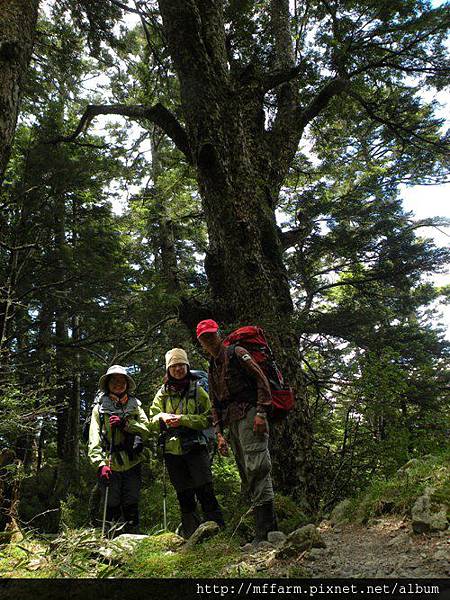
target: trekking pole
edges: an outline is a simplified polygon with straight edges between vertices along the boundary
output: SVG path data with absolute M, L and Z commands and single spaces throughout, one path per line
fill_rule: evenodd
M 166 470 L 165 461 L 163 464 L 163 526 L 165 531 L 167 531 L 167 519 L 166 500 L 167 496 L 166 479 Z M 164 462 L 164 457 L 163 460 Z
M 109 480 L 106 484 L 106 487 L 104 499 L 103 515 L 102 524 L 102 537 L 104 537 L 105 533 L 106 516 L 108 499 L 109 493 Z M 109 456 L 107 458 L 107 466 L 111 467 L 111 458 L 113 450 L 113 432 L 111 429 L 111 440 L 109 452 Z
M 165 452 L 165 447 L 167 426 L 162 419 L 159 420 L 160 430 L 160 434 L 158 442 L 158 445 L 162 452 L 163 474 L 163 526 L 165 531 L 167 531 L 167 496 L 166 477 Z

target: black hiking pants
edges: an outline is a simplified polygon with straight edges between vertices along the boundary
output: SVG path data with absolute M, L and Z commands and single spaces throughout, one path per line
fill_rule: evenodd
M 214 492 L 209 454 L 206 446 L 199 446 L 182 455 L 165 454 L 165 461 L 171 482 L 175 489 L 182 514 L 194 513 L 196 509 L 197 499 L 200 504 L 206 520 L 213 520 L 222 526 L 223 522 L 222 513 Z
M 141 463 L 140 463 L 125 471 L 112 471 L 109 483 L 109 487 L 107 507 L 107 521 L 118 521 L 123 516 L 124 521 L 132 523 L 133 527 L 139 528 L 139 518 L 138 505 L 142 479 L 141 472 Z M 100 482 L 104 498 L 106 491 L 106 483 Z

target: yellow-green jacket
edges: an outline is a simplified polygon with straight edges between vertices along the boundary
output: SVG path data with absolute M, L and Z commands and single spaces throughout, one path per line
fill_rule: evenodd
M 149 451 L 145 448 L 139 453 L 128 452 L 132 438 L 126 433 L 140 436 L 143 442 L 149 438 L 148 419 L 137 398 L 130 396 L 126 405 L 117 405 L 105 394 L 94 404 L 89 432 L 89 438 L 88 455 L 92 463 L 97 467 L 109 464 L 113 471 L 125 471 L 145 460 L 149 457 Z M 112 433 L 109 420 L 110 415 L 117 415 L 121 417 L 126 417 L 128 422 L 127 433 L 117 427 Z M 111 433 L 114 434 L 113 445 L 113 451 L 110 464 L 108 459 L 111 446 Z
M 188 393 L 182 398 L 182 394 L 167 389 L 166 385 L 163 385 L 156 394 L 149 410 L 149 416 L 150 420 L 149 429 L 153 432 L 160 432 L 159 419 L 160 413 L 166 413 L 179 414 L 183 415 L 180 420 L 181 427 L 198 431 L 199 433 L 210 426 L 212 422 L 211 406 L 208 394 L 196 381 L 191 380 Z M 165 441 L 165 453 L 180 455 L 184 453 L 181 442 L 178 428 L 168 428 Z M 200 434 L 198 442 L 202 445 L 206 445 L 206 438 Z

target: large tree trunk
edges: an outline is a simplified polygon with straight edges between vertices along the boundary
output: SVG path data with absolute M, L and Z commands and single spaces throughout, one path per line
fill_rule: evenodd
M 303 129 L 293 123 L 295 97 L 289 84 L 279 88 L 279 115 L 271 131 L 265 131 L 263 101 L 265 93 L 262 74 L 254 66 L 235 74 L 227 65 L 224 28 L 221 2 L 158 0 L 171 54 L 179 77 L 183 110 L 192 159 L 197 169 L 199 185 L 208 227 L 209 245 L 205 266 L 214 301 L 214 317 L 228 324 L 256 322 L 266 327 L 285 371 L 296 388 L 298 400 L 296 412 L 284 426 L 283 431 L 274 435 L 273 448 L 278 486 L 286 492 L 291 492 L 310 509 L 316 504 L 316 490 L 311 458 L 312 435 L 308 408 L 304 394 L 298 343 L 292 327 L 293 306 L 287 274 L 283 260 L 283 249 L 275 216 L 276 202 Z M 292 55 L 286 47 L 288 0 L 273 0 L 274 47 L 284 58 L 285 65 L 274 59 L 275 67 L 288 66 Z
M 0 0 L 0 184 L 10 155 L 19 110 L 20 96 L 31 56 L 33 47 L 38 12 L 39 0 Z
M 282 259 L 282 250 L 275 219 L 273 186 L 268 184 L 270 165 L 269 149 L 264 129 L 263 96 L 256 83 L 247 82 L 243 84 L 227 72 L 221 9 L 214 8 L 202 14 L 191 9 L 190 3 L 159 1 L 172 56 L 180 79 L 183 107 L 191 150 L 198 173 L 198 179 L 206 216 L 210 244 L 205 266 L 218 309 L 225 308 L 223 319 L 229 321 L 260 318 L 261 314 L 290 314 L 292 306 L 287 278 Z M 213 30 L 215 38 L 197 39 L 198 34 Z M 210 28 L 210 21 L 217 21 L 217 26 Z

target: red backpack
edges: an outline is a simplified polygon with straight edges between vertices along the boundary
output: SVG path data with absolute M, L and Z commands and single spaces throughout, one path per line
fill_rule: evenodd
M 257 326 L 244 326 L 230 333 L 223 341 L 224 345 L 234 353 L 234 347 L 238 345 L 248 350 L 252 357 L 258 364 L 268 379 L 270 386 L 272 398 L 272 408 L 271 419 L 276 420 L 284 418 L 294 408 L 295 398 L 292 388 L 288 386 L 285 382 L 282 374 L 275 362 L 272 351 L 265 337 L 263 329 Z

